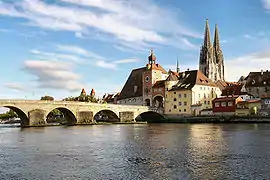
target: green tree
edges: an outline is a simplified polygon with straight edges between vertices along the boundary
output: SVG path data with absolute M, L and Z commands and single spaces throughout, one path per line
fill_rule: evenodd
M 41 97 L 41 100 L 54 101 L 54 98 L 50 96 L 46 96 L 48 95 Z
M 12 118 L 16 118 L 19 116 L 12 110 L 10 110 L 4 113 L 0 114 L 0 119 L 7 119 Z

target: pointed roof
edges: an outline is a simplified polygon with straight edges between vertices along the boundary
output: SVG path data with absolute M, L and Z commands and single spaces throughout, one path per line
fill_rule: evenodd
M 95 91 L 96 90 L 92 89 L 90 94 L 91 96 L 95 96 Z
M 205 31 L 204 38 L 204 47 L 206 48 L 210 48 L 211 46 L 210 30 L 209 23 L 208 24 L 208 19 L 206 19 Z
M 86 92 L 84 88 L 83 88 L 81 92 L 81 95 L 86 95 Z
M 150 51 L 150 54 L 148 58 L 149 61 L 156 61 L 156 57 L 152 48 Z
M 220 49 L 220 44 L 219 35 L 218 26 L 216 23 L 215 28 L 214 42 L 213 45 L 215 49 Z

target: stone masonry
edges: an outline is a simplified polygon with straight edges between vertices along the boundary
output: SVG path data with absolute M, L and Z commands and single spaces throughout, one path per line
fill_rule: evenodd
M 109 110 L 115 113 L 121 123 L 122 122 L 133 121 L 138 116 L 142 113 L 147 112 L 152 110 L 149 107 L 145 106 L 121 105 L 109 104 L 87 103 L 83 102 L 53 101 L 31 100 L 0 100 L 0 106 L 9 108 L 15 111 L 19 115 L 22 120 L 22 126 L 35 126 L 46 125 L 46 117 L 52 110 L 57 109 L 61 111 L 65 116 L 69 124 L 85 124 L 94 122 L 94 116 L 99 112 L 103 110 Z

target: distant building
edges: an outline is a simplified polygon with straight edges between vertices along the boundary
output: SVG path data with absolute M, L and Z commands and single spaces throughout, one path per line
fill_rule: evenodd
M 110 104 L 117 104 L 117 103 L 119 96 L 120 93 L 118 92 L 119 93 L 111 94 L 105 94 L 102 99 L 102 101 Z
M 270 117 L 270 96 L 266 97 L 261 98 L 261 113 L 264 115 L 269 115 Z
M 215 98 L 213 101 L 213 111 L 214 115 L 235 115 L 236 107 L 237 103 L 244 100 L 239 96 L 232 96 L 230 97 L 223 97 Z
M 208 20 L 206 20 L 205 31 L 204 38 L 204 42 L 200 50 L 199 66 L 199 70 L 207 77 L 213 81 L 215 82 L 219 80 L 224 81 L 224 59 L 222 50 L 220 45 L 219 36 L 218 26 L 216 24 L 215 28 L 215 32 L 213 45 L 212 45 L 210 36 L 210 30 L 208 22 Z
M 165 93 L 166 100 L 165 103 L 165 114 L 172 114 L 191 115 L 195 115 L 196 111 L 200 111 L 200 110 L 212 108 L 212 100 L 217 97 L 221 96 L 221 91 L 214 82 L 205 76 L 201 71 L 197 70 L 193 70 L 191 71 L 187 71 L 179 73 L 171 73 L 168 77 L 165 82 L 165 89 L 167 90 Z M 196 105 L 197 109 L 195 107 Z
M 257 115 L 259 111 L 261 108 L 261 100 L 249 100 L 245 101 L 241 101 L 237 103 L 237 107 L 236 110 L 235 115 L 242 116 L 253 115 Z
M 248 76 L 245 79 L 245 88 L 248 93 L 253 95 L 256 98 L 266 97 L 270 96 L 270 73 L 267 69 L 267 71 L 263 71 L 263 70 L 260 72 L 250 72 Z

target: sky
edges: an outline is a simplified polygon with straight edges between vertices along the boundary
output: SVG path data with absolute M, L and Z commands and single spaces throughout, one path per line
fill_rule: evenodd
M 178 58 L 181 70 L 198 69 L 199 52 L 203 39 L 205 20 L 209 19 L 212 42 L 213 40 L 215 23 L 218 24 L 222 49 L 224 54 L 225 62 L 225 76 L 227 81 L 237 81 L 241 75 L 247 76 L 250 71 L 258 71 L 270 69 L 270 0 L 205 0 L 201 1 L 195 0 L 39 0 L 0 0 L 0 60 L 1 64 L 0 83 L 0 99 L 38 99 L 42 96 L 49 95 L 59 100 L 66 97 L 79 95 L 82 88 L 85 88 L 88 93 L 94 88 L 98 96 L 108 93 L 120 91 L 128 77 L 132 69 L 139 68 L 145 66 L 150 49 L 153 48 L 157 58 L 157 62 L 167 69 L 174 69 Z

